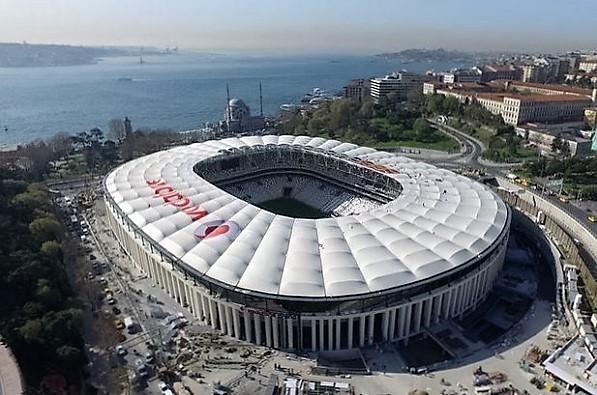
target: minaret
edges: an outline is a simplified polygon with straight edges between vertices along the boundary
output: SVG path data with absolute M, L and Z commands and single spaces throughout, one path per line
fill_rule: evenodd
M 263 106 L 262 89 L 262 85 L 260 81 L 259 85 L 260 99 L 260 116 L 263 117 Z

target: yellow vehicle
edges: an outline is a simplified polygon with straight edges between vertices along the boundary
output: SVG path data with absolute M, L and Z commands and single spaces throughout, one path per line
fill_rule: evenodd
M 122 320 L 120 319 L 115 319 L 114 322 L 115 328 L 121 330 L 119 329 L 124 329 L 125 326 Z
M 589 222 L 596 223 L 597 221 L 597 217 L 593 216 L 588 216 L 587 218 Z
M 559 200 L 563 203 L 569 203 L 569 199 L 567 197 L 563 196 L 559 197 Z

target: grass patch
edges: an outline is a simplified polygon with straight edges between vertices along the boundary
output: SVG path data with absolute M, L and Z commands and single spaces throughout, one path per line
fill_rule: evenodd
M 311 219 L 328 218 L 329 215 L 308 205 L 291 198 L 285 197 L 271 200 L 256 205 L 261 208 L 276 214 L 297 218 L 307 218 Z
M 447 152 L 449 153 L 458 152 L 460 148 L 459 144 L 453 139 L 447 136 L 441 141 L 430 143 L 426 143 L 413 140 L 394 140 L 386 142 L 380 142 L 368 144 L 371 148 L 385 148 L 406 147 L 435 150 Z
M 370 125 L 386 135 L 392 138 L 388 141 L 371 141 L 368 145 L 374 148 L 384 148 L 407 147 L 423 149 L 429 149 L 450 152 L 457 152 L 460 147 L 459 142 L 450 135 L 436 129 L 429 127 L 429 133 L 421 136 L 414 131 L 401 124 L 395 124 L 384 118 L 375 118 L 370 121 Z

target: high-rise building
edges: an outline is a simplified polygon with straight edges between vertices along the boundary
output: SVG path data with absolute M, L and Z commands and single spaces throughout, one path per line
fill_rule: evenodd
M 383 77 L 370 79 L 370 89 L 371 95 L 377 103 L 381 97 L 386 96 L 391 93 L 395 94 L 400 99 L 406 99 L 409 92 L 413 91 L 422 92 L 423 84 L 426 79 L 426 75 L 417 74 L 403 71 Z

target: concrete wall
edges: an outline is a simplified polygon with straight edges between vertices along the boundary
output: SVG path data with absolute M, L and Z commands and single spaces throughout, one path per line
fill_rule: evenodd
M 498 182 L 503 189 L 498 189 L 498 194 L 506 202 L 531 218 L 536 218 L 541 210 L 545 215 L 545 221 L 544 228 L 546 232 L 558 241 L 560 250 L 566 255 L 566 263 L 577 266 L 586 289 L 586 294 L 592 306 L 597 306 L 597 280 L 591 272 L 590 268 L 581 257 L 577 243 L 581 243 L 594 260 L 597 256 L 597 241 L 591 232 L 584 226 L 559 207 L 544 199 L 540 196 L 523 189 L 503 178 L 497 178 Z

